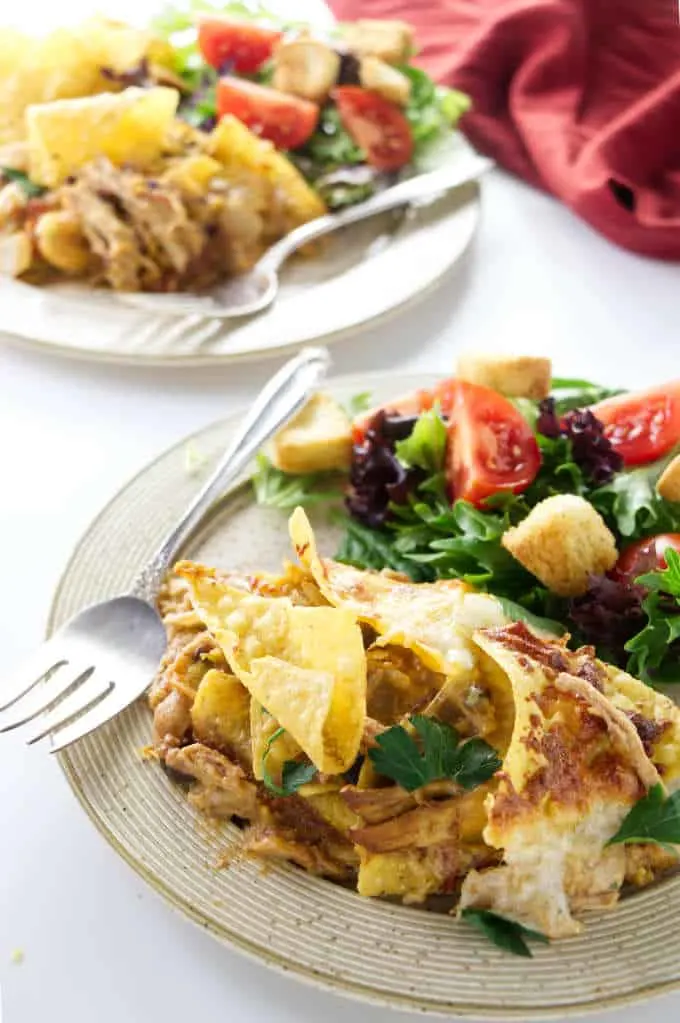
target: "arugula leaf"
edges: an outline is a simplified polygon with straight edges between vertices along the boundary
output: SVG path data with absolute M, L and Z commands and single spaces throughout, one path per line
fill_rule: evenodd
M 0 165 L 0 177 L 4 177 L 7 181 L 16 183 L 24 192 L 28 198 L 33 198 L 41 196 L 46 192 L 45 188 L 33 182 L 26 173 L 17 169 Z
M 615 389 L 607 388 L 583 379 L 575 378 L 558 378 L 552 378 L 551 387 L 552 392 L 559 392 L 554 396 L 556 400 L 556 411 L 561 414 L 576 408 L 584 408 L 610 397 L 623 393 L 622 389 Z M 562 391 L 568 392 L 562 396 L 558 393 Z
M 350 418 L 354 418 L 361 413 L 367 411 L 371 408 L 372 400 L 372 391 L 365 391 L 354 394 L 347 403 L 346 411 Z
M 324 472 L 305 474 L 289 474 L 275 468 L 265 455 L 259 454 L 256 458 L 256 470 L 251 479 L 257 505 L 283 509 L 293 509 L 299 505 L 305 506 L 339 500 L 342 496 L 343 475 L 335 472 Z
M 562 637 L 566 628 L 561 622 L 534 614 L 519 604 L 506 597 L 496 597 L 507 617 L 516 622 L 522 622 L 539 631 Z
M 607 845 L 623 843 L 635 844 L 642 843 L 655 843 L 676 852 L 673 847 L 680 844 L 680 790 L 667 798 L 663 786 L 658 784 L 650 788 L 646 795 L 633 806 L 625 818 L 616 834 L 608 841 Z
M 409 720 L 421 741 L 420 746 L 414 737 L 401 725 L 394 725 L 376 737 L 377 746 L 368 751 L 369 759 L 380 774 L 393 780 L 407 791 L 413 791 L 431 782 L 443 779 L 451 779 L 467 790 L 473 789 L 487 780 L 501 767 L 501 761 L 494 749 L 481 739 L 475 738 L 460 744 L 458 733 L 446 723 L 420 715 L 412 715 Z
M 419 416 L 409 437 L 396 443 L 395 452 L 398 458 L 407 468 L 415 467 L 424 469 L 431 473 L 439 472 L 443 468 L 445 456 L 447 439 L 447 428 L 440 414 L 439 410 L 436 406 Z
M 451 130 L 457 123 L 461 116 L 471 108 L 470 98 L 462 92 L 436 85 L 426 72 L 416 66 L 401 64 L 397 69 L 411 81 L 411 91 L 405 114 L 411 126 L 416 152 Z
M 370 528 L 344 516 L 337 516 L 334 521 L 344 523 L 345 531 L 336 555 L 337 560 L 356 567 L 380 570 L 384 568 L 403 573 L 415 581 L 428 581 L 430 574 L 406 558 L 401 556 L 389 532 Z
M 273 779 L 267 765 L 267 759 L 273 745 L 286 730 L 282 727 L 278 727 L 272 734 L 267 741 L 264 748 L 261 762 L 263 781 L 266 788 L 277 795 L 285 797 L 296 794 L 299 788 L 311 781 L 317 773 L 317 769 L 313 763 L 304 761 L 290 760 L 285 761 L 282 768 L 281 785 L 279 786 Z
M 545 498 L 565 493 L 571 493 L 583 496 L 588 489 L 582 470 L 573 459 L 571 441 L 566 437 L 549 438 L 537 433 L 536 438 L 541 455 L 541 465 L 536 477 L 529 487 L 516 499 L 516 507 L 527 514 L 529 510 Z
M 642 609 L 647 617 L 647 624 L 625 644 L 625 650 L 631 655 L 626 667 L 630 674 L 653 686 L 661 682 L 672 683 L 680 682 L 680 651 L 677 644 L 680 639 L 680 554 L 670 548 L 663 553 L 667 564 L 665 569 L 644 574 L 635 580 L 637 584 L 646 588 L 648 592 L 642 603 Z
M 476 928 L 498 947 L 513 954 L 524 957 L 534 956 L 525 939 L 531 939 L 544 944 L 549 944 L 549 940 L 544 934 L 533 930 L 490 911 L 470 907 L 462 910 L 461 919 L 469 923 Z
M 659 477 L 666 466 L 679 451 L 676 447 L 662 459 L 635 469 L 617 473 L 610 483 L 593 491 L 589 496 L 590 501 L 603 517 L 612 530 L 629 541 L 665 532 L 680 532 L 680 503 L 670 502 L 662 498 L 655 489 Z
M 339 112 L 334 105 L 326 105 L 321 112 L 318 124 L 312 136 L 296 153 L 298 158 L 306 157 L 315 167 L 317 174 L 342 166 L 366 163 L 366 154 L 353 140 L 342 124 Z M 302 167 L 304 173 L 304 163 Z

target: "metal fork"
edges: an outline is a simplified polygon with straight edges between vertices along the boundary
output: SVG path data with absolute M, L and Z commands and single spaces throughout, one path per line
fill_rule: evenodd
M 238 478 L 264 443 L 300 410 L 325 376 L 331 362 L 326 348 L 308 348 L 299 353 L 274 375 L 259 394 L 213 474 L 197 494 L 183 516 L 138 575 L 128 593 L 88 607 L 71 619 L 0 685 L 0 732 L 6 732 L 39 719 L 28 740 L 29 744 L 50 736 L 52 752 L 57 752 L 103 725 L 141 696 L 150 683 L 166 646 L 165 630 L 154 605 L 161 584 L 178 551 L 209 510 Z

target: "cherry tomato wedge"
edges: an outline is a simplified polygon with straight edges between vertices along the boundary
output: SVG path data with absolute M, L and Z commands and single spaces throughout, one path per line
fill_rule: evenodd
M 455 401 L 452 420 L 449 425 L 449 439 L 447 455 L 447 478 L 451 500 L 464 499 L 478 506 L 493 494 L 506 491 L 518 493 L 526 489 L 534 479 L 540 467 L 541 456 L 533 431 L 525 419 L 511 402 L 494 390 L 458 380 L 455 384 Z
M 591 411 L 605 426 L 605 434 L 628 466 L 644 464 L 655 460 L 671 449 L 680 439 L 680 381 L 655 389 L 630 395 L 626 394 L 608 399 L 592 407 Z
M 632 581 L 644 573 L 667 568 L 665 553 L 669 548 L 680 553 L 680 533 L 668 533 L 645 538 L 625 548 L 619 558 L 614 570 L 615 574 L 620 578 Z
M 358 444 L 362 442 L 367 428 L 371 421 L 379 411 L 384 411 L 401 416 L 415 416 L 431 408 L 437 401 L 443 416 L 449 418 L 451 414 L 454 400 L 454 381 L 452 377 L 439 382 L 432 390 L 421 389 L 401 396 L 380 406 L 376 406 L 354 418 L 352 426 L 354 443 Z
M 221 71 L 227 65 L 236 72 L 243 74 L 252 74 L 272 55 L 274 48 L 282 36 L 281 32 L 256 25 L 216 16 L 200 19 L 198 33 L 198 42 L 201 52 L 207 63 Z
M 248 81 L 228 76 L 220 79 L 217 89 L 217 109 L 220 117 L 230 114 L 245 124 L 257 135 L 272 142 L 279 149 L 292 149 L 302 145 L 313 133 L 318 120 L 319 108 L 315 103 Z
M 380 170 L 396 170 L 409 163 L 413 154 L 414 142 L 409 122 L 400 108 L 376 93 L 358 86 L 340 86 L 334 90 L 333 95 L 343 125 L 355 143 L 365 151 L 368 163 Z

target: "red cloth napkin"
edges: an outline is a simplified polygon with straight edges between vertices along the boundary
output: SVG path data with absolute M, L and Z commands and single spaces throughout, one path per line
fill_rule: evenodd
M 549 190 L 611 240 L 636 252 L 669 260 L 680 259 L 680 30 L 677 0 L 329 0 L 338 19 L 399 18 L 415 25 L 420 51 L 416 61 L 441 82 L 455 86 L 471 95 L 474 107 L 460 125 L 475 146 L 524 179 Z

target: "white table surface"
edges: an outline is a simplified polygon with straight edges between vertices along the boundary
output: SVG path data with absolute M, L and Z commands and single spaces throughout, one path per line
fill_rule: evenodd
M 24 749 L 19 738 L 3 736 L 0 740 L 0 976 L 4 1023 L 36 1023 L 46 1018 L 74 1023 L 134 1023 L 159 1019 L 172 1023 L 194 1018 L 262 1023 L 375 1023 L 422 1018 L 362 1007 L 280 976 L 220 946 L 163 904 L 99 837 L 72 796 L 57 764 L 42 749 Z M 449 371 L 459 349 L 475 346 L 551 354 L 558 371 L 635 387 L 676 375 L 678 268 L 637 258 L 611 247 L 552 200 L 495 171 L 485 186 L 483 222 L 474 247 L 438 292 L 392 322 L 335 345 L 333 351 L 337 373 L 388 369 Z M 124 369 L 50 358 L 0 341 L 0 534 L 3 539 L 0 599 L 0 649 L 8 666 L 40 640 L 53 589 L 73 545 L 98 510 L 134 472 L 183 435 L 245 404 L 277 362 L 189 371 Z M 680 994 L 597 1017 L 602 1023 L 670 1023 L 680 1016 Z M 13 962 L 15 949 L 23 952 L 23 963 Z

